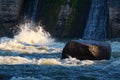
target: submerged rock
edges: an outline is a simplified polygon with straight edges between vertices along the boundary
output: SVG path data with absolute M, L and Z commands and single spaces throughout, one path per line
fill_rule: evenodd
M 80 60 L 97 60 L 108 59 L 106 60 L 110 59 L 111 53 L 111 48 L 109 44 L 104 42 L 89 40 L 75 40 L 68 42 L 65 46 L 62 53 L 62 59 L 68 58 L 71 57 L 76 58 Z

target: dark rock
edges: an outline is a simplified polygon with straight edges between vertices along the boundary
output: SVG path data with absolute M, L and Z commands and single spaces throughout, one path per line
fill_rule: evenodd
M 71 57 L 76 58 L 80 60 L 97 60 L 108 59 L 106 60 L 110 59 L 111 52 L 111 48 L 110 45 L 104 42 L 89 40 L 75 40 L 68 42 L 65 46 L 62 53 L 62 59 L 63 59 Z

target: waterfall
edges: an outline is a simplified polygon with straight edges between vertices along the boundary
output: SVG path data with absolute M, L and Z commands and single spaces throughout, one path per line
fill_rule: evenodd
M 39 6 L 40 8 L 39 4 L 41 0 L 26 0 L 25 2 L 24 0 L 23 12 L 23 16 L 30 20 L 30 21 L 35 22 L 37 17 Z
M 33 22 L 35 21 L 37 10 L 39 0 L 36 0 L 35 3 L 34 8 L 33 6 L 33 11 L 31 19 Z
M 89 15 L 86 27 L 84 32 L 83 39 L 100 40 L 102 40 L 106 39 L 106 31 L 108 16 L 108 11 L 107 4 L 107 0 L 91 0 L 91 5 L 89 13 Z

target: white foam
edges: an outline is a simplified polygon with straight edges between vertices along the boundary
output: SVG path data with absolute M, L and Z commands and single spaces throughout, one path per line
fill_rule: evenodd
M 6 37 L 0 38 L 0 49 L 3 50 L 7 50 L 13 52 L 28 53 L 53 53 L 61 52 L 63 47 L 64 47 L 64 43 L 55 42 L 55 40 L 51 38 L 50 34 L 48 32 L 44 31 L 44 29 L 40 26 L 36 26 L 31 23 L 24 23 L 26 24 L 22 24 L 18 26 L 20 29 L 20 30 L 19 34 L 15 35 L 14 38 L 8 38 Z
M 59 59 L 53 59 L 55 58 L 49 59 L 50 58 L 45 59 L 47 58 L 43 58 L 36 60 L 38 59 L 33 59 L 25 58 L 17 56 L 16 57 L 14 56 L 0 56 L 0 64 L 7 64 L 11 65 L 16 64 L 31 64 L 44 65 L 61 65 L 61 63 Z
M 66 58 L 68 59 L 61 60 L 62 64 L 62 65 L 69 66 L 78 66 L 91 65 L 95 64 L 95 61 L 89 60 L 83 60 L 81 61 L 75 58 Z
M 61 62 L 57 59 L 46 59 L 42 58 L 44 59 L 39 59 L 37 62 L 38 66 L 39 64 L 42 65 L 61 65 Z
M 0 49 L 3 50 L 7 50 L 12 52 L 16 52 L 14 51 L 18 52 L 27 53 L 38 52 L 38 50 L 33 46 L 26 46 L 20 43 L 19 43 L 15 40 L 11 39 L 10 41 L 6 41 L 0 44 Z M 6 39 L 7 39 L 7 38 L 6 37 Z M 8 39 L 9 39 L 9 38 L 8 37 Z
M 69 58 L 62 60 L 58 58 L 54 59 L 56 58 L 47 58 L 33 59 L 26 58 L 24 57 L 25 58 L 18 56 L 14 57 L 16 56 L 0 56 L 0 64 L 8 64 L 12 65 L 15 64 L 29 64 L 44 65 L 58 65 L 71 66 L 71 65 L 74 66 L 91 65 L 94 64 L 94 61 L 90 60 L 85 60 L 81 61 L 74 58 L 70 59 Z
M 19 25 L 19 26 L 21 30 L 19 34 L 15 36 L 15 39 L 18 41 L 23 43 L 34 44 L 46 45 L 50 44 L 54 42 L 54 39 L 51 38 L 49 33 L 44 30 L 41 26 L 36 26 L 31 23 L 27 23 L 23 24 Z
M 11 65 L 16 64 L 27 64 L 32 63 L 32 60 L 31 60 L 21 57 L 17 56 L 19 57 L 7 56 L 0 56 L 0 64 L 13 64 Z

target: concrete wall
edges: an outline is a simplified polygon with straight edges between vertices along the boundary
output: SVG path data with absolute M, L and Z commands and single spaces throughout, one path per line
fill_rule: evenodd
M 3 22 L 15 20 L 17 19 L 20 11 L 21 5 L 23 1 L 24 0 L 0 0 L 0 22 Z
M 0 0 L 0 27 L 5 30 L 3 30 L 4 33 L 2 34 L 5 34 L 5 31 L 8 32 L 7 30 L 12 27 L 14 26 L 16 21 L 19 20 L 19 15 L 20 11 L 23 6 L 22 5 L 24 0 Z M 111 38 L 115 38 L 120 37 L 120 0 L 108 0 L 109 12 L 110 13 L 109 16 L 109 25 L 108 29 L 109 28 L 108 32 L 108 36 Z M 54 19 L 52 24 L 50 21 L 51 26 L 52 25 L 54 24 Z M 45 2 L 44 6 L 47 5 Z M 50 16 L 52 15 L 50 14 L 49 14 Z M 68 30 L 68 28 L 65 29 Z M 55 4 L 54 2 L 53 4 Z M 44 18 L 46 18 L 45 16 Z M 71 22 L 73 22 L 72 20 Z M 52 32 L 54 32 L 53 30 Z M 50 12 L 51 14 L 51 11 Z M 2 26 L 4 27 L 1 27 Z M 51 30 L 51 27 L 50 28 Z M 1 32 L 1 29 L 0 31 Z M 0 34 L 1 36 L 1 33 Z
M 109 12 L 109 29 L 108 34 L 110 38 L 120 38 L 120 0 L 108 0 Z

